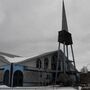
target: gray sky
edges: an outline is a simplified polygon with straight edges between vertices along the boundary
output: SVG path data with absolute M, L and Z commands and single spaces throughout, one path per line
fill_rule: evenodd
M 62 5 L 61 1 L 63 0 L 0 0 L 0 51 L 6 52 L 22 56 L 28 57 L 37 55 L 41 54 L 45 52 L 56 50 L 58 45 L 57 38 L 57 31 L 61 30 L 61 21 L 62 9 Z M 89 62 L 90 64 L 90 0 L 65 0 L 65 5 L 67 17 L 68 25 L 69 30 L 72 34 L 74 42 L 74 50 L 75 54 L 76 64 L 79 69 L 83 66 L 88 64 Z

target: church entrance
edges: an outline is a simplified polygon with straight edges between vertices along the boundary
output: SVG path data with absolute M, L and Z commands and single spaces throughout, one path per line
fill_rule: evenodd
M 6 70 L 4 74 L 3 83 L 8 86 L 9 86 L 9 70 Z
M 15 71 L 15 72 L 13 76 L 13 87 L 18 86 L 23 86 L 23 73 L 19 70 Z

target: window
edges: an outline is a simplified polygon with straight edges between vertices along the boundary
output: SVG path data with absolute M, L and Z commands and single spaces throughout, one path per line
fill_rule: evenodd
M 45 58 L 44 61 L 44 69 L 48 69 L 48 63 L 49 65 L 48 61 L 49 62 L 48 58 Z
M 52 70 L 56 70 L 57 58 L 55 55 L 53 57 L 52 55 L 51 62 L 51 68 Z
M 36 68 L 41 68 L 41 60 L 39 59 L 37 59 L 36 64 Z
M 51 68 L 52 70 L 56 70 L 57 64 L 57 59 L 58 59 L 57 55 L 53 55 L 51 59 Z M 61 68 L 61 61 L 59 59 L 58 64 L 58 70 L 62 69 Z
M 50 80 L 50 75 L 48 73 L 46 76 L 47 81 L 49 78 Z

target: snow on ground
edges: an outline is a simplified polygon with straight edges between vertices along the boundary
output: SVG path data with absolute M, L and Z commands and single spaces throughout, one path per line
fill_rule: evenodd
M 2 87 L 6 88 L 4 87 L 9 87 L 5 85 L 0 85 L 0 89 Z
M 13 87 L 15 88 L 4 86 L 6 85 L 1 85 L 0 88 L 0 90 L 82 90 L 79 88 L 80 89 L 76 89 L 72 87 L 53 87 L 49 86 L 45 87 Z

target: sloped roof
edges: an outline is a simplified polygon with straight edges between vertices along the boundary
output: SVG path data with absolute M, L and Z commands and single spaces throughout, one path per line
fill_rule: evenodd
M 15 57 L 20 57 L 20 56 L 7 53 L 1 52 L 0 51 L 0 55 L 4 55 L 8 57 L 14 58 Z
M 30 62 L 32 60 L 40 58 L 51 55 L 56 54 L 56 56 L 58 51 L 57 50 L 55 51 L 47 52 L 43 54 L 30 58 L 27 59 L 23 61 L 18 62 L 18 64 L 24 64 Z M 64 54 L 60 49 L 60 55 L 63 56 Z
M 5 57 L 0 55 L 0 67 L 7 64 L 11 64 L 10 63 L 6 58 L 5 60 Z
M 7 53 L 1 52 L 0 53 L 0 67 L 4 65 L 10 64 L 11 62 L 7 59 L 5 57 L 13 58 L 16 57 L 21 57 L 19 56 Z
M 32 60 L 43 57 L 51 55 L 55 55 L 56 53 L 56 56 L 58 51 L 57 50 L 55 51 L 47 52 L 43 54 L 36 56 L 29 58 L 31 57 L 21 57 L 19 56 L 6 53 L 0 52 L 0 56 L 3 58 L 3 62 L 2 60 L 0 61 L 6 64 L 11 63 L 24 64 L 31 61 Z M 60 53 L 61 57 L 64 55 L 62 51 L 60 49 Z M 17 60 L 17 61 L 16 62 L 16 60 Z

